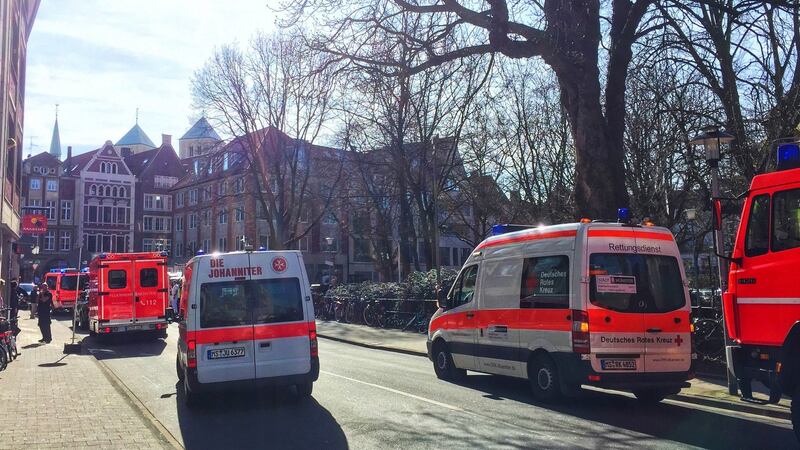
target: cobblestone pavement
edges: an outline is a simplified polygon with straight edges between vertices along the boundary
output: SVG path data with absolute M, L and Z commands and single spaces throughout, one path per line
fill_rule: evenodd
M 53 342 L 43 345 L 36 341 L 41 337 L 35 320 L 28 319 L 26 310 L 20 313 L 20 327 L 22 331 L 18 338 L 21 355 L 0 373 L 0 405 L 2 409 L 3 425 L 0 429 L 0 449 L 91 448 L 172 448 L 169 443 L 141 414 L 131 401 L 117 390 L 95 358 L 90 355 L 67 355 L 63 354 L 64 343 L 69 342 L 71 330 L 55 320 L 52 325 Z

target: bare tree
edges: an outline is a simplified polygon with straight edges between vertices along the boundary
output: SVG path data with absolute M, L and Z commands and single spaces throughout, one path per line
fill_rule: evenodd
M 576 153 L 575 199 L 578 212 L 596 217 L 608 217 L 621 205 L 627 204 L 628 196 L 625 187 L 623 146 L 626 80 L 635 42 L 652 28 L 643 20 L 654 0 L 610 0 L 604 8 L 599 0 L 508 2 L 503 0 L 460 2 L 449 0 L 414 1 L 394 0 L 351 2 L 349 8 L 334 0 L 289 0 L 287 6 L 295 20 L 307 20 L 316 15 L 318 24 L 327 29 L 310 44 L 359 67 L 380 67 L 384 75 L 399 76 L 418 73 L 451 61 L 483 54 L 499 54 L 516 59 L 540 58 L 555 72 L 560 88 L 560 100 L 568 118 Z M 406 20 L 422 19 L 426 25 L 424 33 L 411 34 L 400 25 Z M 411 57 L 412 64 L 381 51 L 387 44 L 402 49 Z M 601 75 L 599 68 L 601 62 L 605 62 L 605 73 Z M 601 55 L 599 49 L 604 47 L 606 51 Z
M 244 159 L 249 173 L 249 190 L 255 197 L 269 232 L 271 248 L 286 249 L 306 235 L 325 213 L 331 201 L 342 171 L 342 160 L 335 150 L 321 148 L 315 144 L 330 118 L 335 83 L 334 70 L 327 56 L 310 50 L 302 44 L 302 34 L 294 29 L 284 33 L 256 36 L 245 51 L 231 44 L 220 48 L 195 75 L 192 82 L 195 106 L 233 138 L 231 149 Z M 306 221 L 310 211 L 315 213 Z M 320 189 L 323 184 L 330 189 Z

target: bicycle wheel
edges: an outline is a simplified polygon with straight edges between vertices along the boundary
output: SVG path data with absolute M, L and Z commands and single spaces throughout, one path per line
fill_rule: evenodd
M 5 370 L 7 366 L 9 361 L 8 352 L 5 346 L 5 344 L 1 344 L 3 345 L 0 345 L 0 371 Z
M 363 309 L 363 322 L 368 326 L 373 327 L 376 325 L 375 314 L 375 308 L 374 304 L 370 303 Z
M 345 312 L 346 306 L 342 304 L 343 305 L 337 305 L 335 308 L 335 320 L 339 322 L 343 322 L 345 318 Z
M 354 303 L 350 302 L 347 306 L 346 310 L 345 319 L 347 323 L 355 323 L 356 315 L 356 310 L 355 312 L 356 307 Z
M 724 351 L 724 337 L 721 322 L 713 319 L 702 319 L 695 322 L 695 330 L 694 341 L 695 351 L 706 359 L 717 359 Z

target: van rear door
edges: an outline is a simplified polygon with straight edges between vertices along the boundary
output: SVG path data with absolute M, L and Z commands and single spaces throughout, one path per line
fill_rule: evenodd
M 248 253 L 252 273 L 250 287 L 253 316 L 255 348 L 255 378 L 263 378 L 308 373 L 311 369 L 309 322 L 314 319 L 310 315 L 310 308 L 305 308 L 305 298 L 310 295 L 300 256 L 296 253 L 275 254 L 259 253 Z
M 634 231 L 638 247 L 641 251 L 637 258 L 637 287 L 641 297 L 646 303 L 643 313 L 645 328 L 645 371 L 650 372 L 687 372 L 691 367 L 691 343 L 690 304 L 688 300 L 688 289 L 684 282 L 685 278 L 678 248 L 670 233 L 638 229 Z
M 589 319 L 590 347 L 592 355 L 591 363 L 593 369 L 597 372 L 627 373 L 644 371 L 645 337 L 645 325 L 633 261 L 636 244 L 635 234 L 629 229 L 605 229 L 589 228 L 588 233 L 588 266 L 589 286 L 587 311 Z
M 101 311 L 99 319 L 114 322 L 133 322 L 133 280 L 130 260 L 108 260 L 102 259 L 99 264 L 101 269 L 100 271 L 101 283 L 98 294 Z
M 165 316 L 166 304 L 166 281 L 167 277 L 166 266 L 163 260 L 159 258 L 150 259 L 136 260 L 134 263 L 135 280 L 134 305 L 134 321 L 152 321 Z

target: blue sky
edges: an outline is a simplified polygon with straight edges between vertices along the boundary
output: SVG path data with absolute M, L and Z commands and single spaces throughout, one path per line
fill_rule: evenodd
M 24 141 L 25 155 L 48 150 L 52 133 L 55 103 L 59 104 L 59 124 L 63 156 L 69 144 L 76 154 L 96 148 L 109 139 L 116 142 L 135 124 L 135 108 L 139 108 L 139 123 L 154 143 L 161 144 L 161 133 L 173 135 L 173 144 L 191 125 L 196 116 L 191 107 L 190 78 L 211 55 L 217 46 L 234 42 L 246 43 L 258 30 L 274 30 L 275 13 L 267 7 L 267 1 L 153 0 L 42 0 L 28 45 Z

